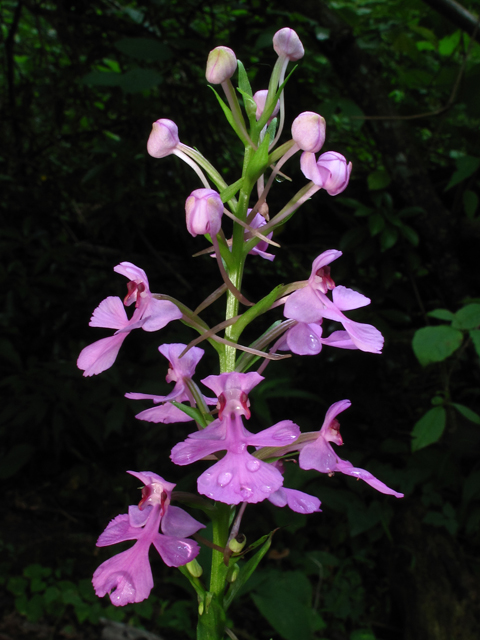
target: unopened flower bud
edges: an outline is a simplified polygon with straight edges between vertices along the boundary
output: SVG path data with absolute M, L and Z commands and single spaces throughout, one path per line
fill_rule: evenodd
M 237 60 L 235 54 L 232 49 L 224 46 L 219 46 L 212 50 L 209 55 L 207 60 L 206 75 L 207 81 L 212 84 L 220 84 L 233 76 L 237 67 Z
M 259 120 L 263 113 L 265 107 L 266 101 L 268 94 L 268 90 L 259 90 L 253 95 L 253 99 L 257 106 L 256 115 L 256 119 Z M 280 108 L 280 101 L 278 101 L 271 115 L 270 120 L 277 115 Z
M 292 138 L 301 150 L 309 152 L 316 153 L 321 149 L 325 141 L 326 129 L 325 119 L 321 116 L 313 112 L 303 112 L 293 121 L 292 128 Z
M 287 58 L 291 61 L 295 61 L 298 60 L 304 56 L 304 48 L 296 32 L 290 28 L 284 28 L 275 33 L 273 40 L 273 46 L 278 56 Z
M 352 168 L 352 162 L 347 163 L 345 157 L 339 153 L 332 151 L 322 154 L 315 162 L 315 154 L 308 152 L 304 152 L 301 157 L 301 169 L 307 179 L 312 180 L 315 184 L 324 189 L 332 196 L 337 195 L 344 191 L 348 183 Z
M 224 207 L 221 199 L 218 193 L 211 189 L 204 188 L 193 191 L 186 201 L 186 223 L 188 231 L 192 236 L 208 234 L 215 235 L 220 231 L 221 225 L 221 219 Z
M 168 119 L 160 119 L 153 123 L 151 132 L 147 144 L 147 151 L 152 157 L 161 158 L 170 155 L 180 142 L 178 134 L 178 127 L 174 122 Z
M 230 583 L 231 583 L 235 582 L 239 574 L 240 570 L 238 564 L 235 564 L 229 568 L 226 577 L 226 581 Z
M 203 574 L 203 569 L 196 559 L 192 560 L 186 564 L 187 569 L 189 572 L 193 577 L 198 578 Z
M 228 546 L 230 550 L 234 553 L 239 553 L 245 547 L 246 541 L 246 536 L 243 534 L 239 534 L 228 543 Z

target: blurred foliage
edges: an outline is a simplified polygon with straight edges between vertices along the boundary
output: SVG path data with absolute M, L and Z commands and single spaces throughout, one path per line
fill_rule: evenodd
M 252 393 L 252 431 L 290 417 L 306 431 L 318 429 L 330 403 L 349 396 L 353 406 L 342 419 L 342 434 L 349 450 L 341 456 L 367 469 L 406 495 L 403 502 L 384 497 L 348 478 L 325 478 L 287 464 L 286 485 L 319 496 L 324 512 L 308 518 L 266 505 L 249 507 L 244 522 L 249 541 L 279 525 L 269 554 L 247 584 L 238 608 L 231 611 L 232 625 L 256 638 L 295 637 L 295 625 L 302 625 L 302 638 L 346 639 L 397 638 L 445 638 L 428 634 L 434 615 L 418 594 L 449 611 L 436 589 L 478 617 L 480 605 L 473 589 L 466 594 L 443 576 L 428 579 L 449 558 L 460 583 L 478 580 L 480 510 L 479 271 L 480 45 L 420 0 L 339 0 L 325 3 L 352 29 L 358 45 L 371 55 L 383 79 L 385 93 L 408 125 L 437 197 L 449 213 L 454 254 L 462 273 L 457 290 L 448 290 L 422 224 L 424 209 L 405 202 L 402 192 L 395 187 L 373 133 L 373 123 L 353 99 L 320 47 L 331 34 L 299 4 L 293 13 L 288 1 L 110 0 L 4 1 L 2 5 L 0 200 L 0 276 L 5 301 L 0 316 L 1 422 L 0 466 L 5 541 L 14 545 L 3 583 L 6 601 L 31 620 L 50 613 L 51 603 L 73 608 L 78 623 L 106 609 L 82 592 L 100 557 L 93 557 L 94 540 L 108 520 L 138 499 L 124 469 L 153 469 L 186 490 L 193 487 L 198 469 L 179 470 L 167 459 L 171 445 L 189 432 L 189 426 L 151 426 L 135 421 L 136 405 L 123 397 L 124 392 L 164 393 L 166 368 L 156 353 L 159 341 L 189 342 L 191 335 L 183 326 L 167 326 L 160 337 L 136 331 L 127 339 L 115 367 L 95 379 L 83 379 L 74 362 L 82 347 L 107 333 L 87 327 L 91 312 L 106 295 L 125 295 L 125 282 L 111 271 L 123 259 L 139 265 L 148 273 L 152 290 L 176 296 L 193 308 L 219 285 L 215 262 L 207 257 L 189 258 L 203 247 L 188 235 L 183 224 L 185 198 L 199 181 L 176 157 L 155 160 L 146 155 L 145 144 L 152 122 L 162 116 L 176 121 L 183 142 L 202 151 L 233 183 L 241 150 L 221 115 L 203 74 L 208 51 L 221 43 L 232 47 L 247 69 L 254 91 L 265 87 L 275 59 L 270 37 L 283 25 L 295 28 L 307 50 L 286 90 L 287 126 L 300 111 L 317 110 L 327 119 L 327 149 L 336 149 L 355 164 L 349 189 L 337 199 L 322 193 L 305 205 L 276 238 L 282 246 L 273 264 L 253 257 L 246 269 L 246 296 L 259 299 L 276 284 L 308 277 L 312 259 L 327 248 L 339 248 L 345 253 L 334 269 L 335 282 L 356 288 L 373 300 L 370 306 L 355 313 L 355 319 L 377 325 L 387 337 L 383 356 L 328 349 L 315 358 L 296 358 L 267 367 L 267 381 Z M 157 565 L 152 620 L 162 606 L 170 636 L 184 638 L 193 600 Z M 290 161 L 287 171 L 294 182 L 277 184 L 269 201 L 270 211 L 279 210 L 304 180 L 297 163 Z M 199 378 L 212 373 L 213 359 L 209 353 L 199 367 Z M 124 618 L 146 625 L 139 611 Z M 471 0 L 463 6 L 478 13 L 480 2 Z M 76 568 L 70 576 L 60 570 L 67 561 Z M 88 536 L 80 544 L 72 540 L 73 531 Z M 164 595 L 171 583 L 175 601 Z M 275 611 L 272 594 L 284 604 Z

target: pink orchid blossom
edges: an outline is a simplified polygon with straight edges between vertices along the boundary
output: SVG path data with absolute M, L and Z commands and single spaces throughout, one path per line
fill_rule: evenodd
M 310 277 L 307 286 L 296 291 L 287 298 L 284 309 L 284 316 L 306 324 L 317 323 L 323 318 L 337 321 L 342 323 L 352 342 L 357 348 L 365 352 L 380 353 L 383 346 L 384 339 L 380 332 L 373 326 L 352 321 L 345 316 L 341 311 L 356 309 L 370 304 L 370 299 L 355 291 L 342 286 L 336 286 L 330 275 L 330 269 L 327 265 L 342 255 L 342 251 L 332 250 L 327 250 L 314 260 Z M 341 346 L 342 336 L 334 337 L 340 343 L 333 346 Z M 333 289 L 332 301 L 326 294 Z M 342 348 L 352 348 L 344 343 Z
M 292 28 L 283 28 L 274 34 L 273 41 L 273 46 L 275 51 L 279 57 L 283 57 L 291 61 L 296 61 L 300 59 L 304 56 L 304 48 L 297 33 Z
M 300 444 L 299 467 L 305 470 L 315 469 L 321 473 L 332 474 L 337 471 L 361 479 L 380 492 L 400 498 L 404 495 L 388 487 L 369 472 L 363 469 L 354 467 L 349 461 L 343 460 L 338 457 L 330 443 L 331 442 L 342 446 L 343 441 L 339 431 L 340 426 L 335 417 L 351 406 L 350 400 L 342 400 L 331 405 L 326 414 L 324 422 L 315 441 Z
M 305 150 L 301 157 L 301 169 L 307 179 L 312 180 L 314 184 L 326 190 L 329 195 L 334 196 L 339 194 L 344 191 L 348 184 L 352 168 L 352 162 L 347 163 L 345 157 L 339 153 L 331 151 L 321 154 L 316 161 L 315 154 Z
M 206 234 L 215 235 L 221 230 L 221 220 L 223 213 L 224 206 L 218 192 L 211 189 L 202 188 L 193 191 L 187 199 L 185 204 L 187 229 L 193 237 Z
M 267 252 L 269 244 L 261 239 L 256 246 L 248 252 L 250 253 L 248 254 L 257 255 L 267 260 L 272 261 L 275 259 L 275 255 Z M 268 223 L 263 216 L 258 212 L 250 223 L 250 226 L 255 229 L 260 229 Z M 273 235 L 273 231 L 265 236 L 269 239 L 271 239 Z M 251 209 L 249 209 L 247 213 L 250 213 Z M 244 233 L 249 233 L 246 229 Z
M 298 490 L 290 489 L 282 486 L 275 492 L 268 496 L 268 500 L 277 507 L 281 507 L 288 506 L 292 510 L 298 513 L 308 514 L 321 511 L 320 507 L 321 503 L 319 499 L 315 497 Z M 279 460 L 271 464 L 275 466 L 283 475 L 284 471 L 284 464 Z
M 165 356 L 169 362 L 169 367 L 166 379 L 167 383 L 175 382 L 174 389 L 167 396 L 160 396 L 141 393 L 129 393 L 125 394 L 127 398 L 137 400 L 151 399 L 156 404 L 163 403 L 159 406 L 145 410 L 136 415 L 137 419 L 155 423 L 166 423 L 187 422 L 193 419 L 184 412 L 170 403 L 174 400 L 180 402 L 189 401 L 191 405 L 195 406 L 194 398 L 188 387 L 188 383 L 193 377 L 196 366 L 204 354 L 203 350 L 197 347 L 193 347 L 180 359 L 180 355 L 186 348 L 185 344 L 176 343 L 162 345 L 158 348 L 161 354 Z M 206 403 L 215 405 L 217 402 L 216 398 L 204 398 Z
M 147 144 L 147 151 L 151 157 L 162 158 L 172 154 L 180 143 L 177 125 L 172 121 L 168 119 L 160 119 L 153 123 L 151 132 Z
M 237 61 L 236 56 L 233 50 L 225 46 L 218 46 L 210 52 L 207 60 L 206 73 L 206 78 L 209 83 L 214 84 L 221 84 L 234 75 L 237 67 Z
M 291 421 L 284 420 L 269 428 L 256 434 L 247 431 L 243 425 L 242 416 L 250 418 L 248 392 L 264 378 L 255 372 L 250 372 L 245 374 L 234 372 L 208 377 L 201 382 L 214 391 L 218 397 L 219 417 L 203 430 L 190 434 L 184 442 L 178 444 L 172 449 L 171 458 L 175 464 L 184 465 L 192 463 L 217 452 L 226 451 L 225 456 L 207 470 L 198 479 L 197 484 L 198 492 L 217 501 L 229 504 L 238 504 L 242 502 L 256 503 L 262 501 L 281 487 L 283 483 L 283 476 L 273 465 L 263 462 L 248 452 L 247 447 L 282 446 L 293 443 L 298 437 L 300 433 L 298 426 Z
M 313 112 L 303 112 L 296 117 L 292 124 L 292 138 L 301 150 L 306 152 L 317 153 L 322 147 L 325 141 L 326 133 L 326 123 L 323 117 Z
M 124 301 L 125 307 L 135 303 L 135 311 L 129 320 L 119 297 L 113 296 L 107 298 L 94 310 L 89 325 L 93 327 L 116 329 L 116 333 L 112 336 L 99 340 L 84 348 L 78 357 L 77 366 L 84 371 L 84 376 L 96 375 L 111 367 L 115 361 L 121 346 L 127 335 L 133 330 L 139 328 L 149 332 L 156 331 L 162 328 L 172 321 L 182 317 L 182 313 L 172 301 L 155 299 L 150 291 L 147 276 L 143 270 L 128 262 L 123 262 L 114 267 L 114 271 L 125 276 L 129 279 L 127 286 L 128 292 Z
M 199 552 L 199 544 L 187 538 L 205 526 L 193 518 L 182 509 L 170 505 L 171 494 L 175 485 L 166 481 L 155 473 L 128 471 L 143 482 L 142 498 L 138 506 L 131 505 L 128 510 L 128 514 L 119 515 L 110 522 L 97 541 L 97 546 L 101 547 L 131 540 L 137 541 L 132 547 L 107 560 L 98 567 L 93 576 L 93 584 L 96 594 L 101 597 L 109 593 L 112 604 L 118 606 L 145 600 L 149 595 L 154 583 L 148 557 L 150 546 L 154 545 L 166 565 L 176 567 L 183 566 L 195 558 Z
M 268 90 L 258 90 L 253 96 L 254 101 L 257 106 L 256 113 L 256 119 L 259 120 L 264 111 L 266 102 L 268 95 Z M 280 101 L 277 99 L 277 103 L 268 122 L 268 125 L 272 120 L 278 113 L 280 108 Z

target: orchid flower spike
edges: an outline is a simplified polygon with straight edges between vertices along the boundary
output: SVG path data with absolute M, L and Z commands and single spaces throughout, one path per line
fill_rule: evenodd
M 307 150 L 301 155 L 301 169 L 307 179 L 312 180 L 314 184 L 326 190 L 332 196 L 337 195 L 344 191 L 348 184 L 352 168 L 352 162 L 348 163 L 343 155 L 334 151 L 330 151 L 322 154 L 316 162 L 314 153 Z
M 187 538 L 205 526 L 193 518 L 182 509 L 170 505 L 171 495 L 175 485 L 166 481 L 153 472 L 138 472 L 128 471 L 145 485 L 142 490 L 142 498 L 138 506 L 130 505 L 127 514 L 119 515 L 110 522 L 97 541 L 97 546 L 101 547 L 132 540 L 136 541 L 132 547 L 107 560 L 98 567 L 93 576 L 93 584 L 96 594 L 101 597 L 109 593 L 112 604 L 120 606 L 145 600 L 153 587 L 153 578 L 148 556 L 152 543 L 167 566 L 180 567 L 193 560 L 198 554 L 200 549 L 197 543 Z
M 234 75 L 237 67 L 237 60 L 233 50 L 225 46 L 218 46 L 210 52 L 207 60 L 206 75 L 207 81 L 212 84 L 221 84 Z
M 341 311 L 356 309 L 370 304 L 370 299 L 355 291 L 342 286 L 337 286 L 331 277 L 329 264 L 341 256 L 342 252 L 335 250 L 327 250 L 314 260 L 310 277 L 306 286 L 292 293 L 285 302 L 284 313 L 286 317 L 308 325 L 319 322 L 324 318 L 341 322 L 354 346 L 365 352 L 380 353 L 382 349 L 384 340 L 382 334 L 373 326 L 352 321 L 345 316 Z M 335 339 L 342 348 L 352 348 L 345 336 L 337 334 Z M 305 337 L 298 336 L 298 341 L 305 346 Z M 332 290 L 332 301 L 326 294 Z
M 342 400 L 330 406 L 326 414 L 324 422 L 315 441 L 300 444 L 299 467 L 305 470 L 315 469 L 321 473 L 332 474 L 337 471 L 363 480 L 379 492 L 400 498 L 404 495 L 395 491 L 376 478 L 369 472 L 363 469 L 354 467 L 349 461 L 343 460 L 338 457 L 330 443 L 342 445 L 343 441 L 340 432 L 340 426 L 336 418 L 338 414 L 349 408 L 351 404 L 349 400 Z
M 89 324 L 93 327 L 109 328 L 118 330 L 114 335 L 100 340 L 84 348 L 78 357 L 77 366 L 84 371 L 84 376 L 96 375 L 111 367 L 115 361 L 123 341 L 132 330 L 139 328 L 149 332 L 156 331 L 164 327 L 171 321 L 182 317 L 182 313 L 173 302 L 165 300 L 158 300 L 154 298 L 150 290 L 147 276 L 143 270 L 129 262 L 123 262 L 113 268 L 116 272 L 126 276 L 129 280 L 127 285 L 128 293 L 124 300 L 125 307 L 135 303 L 135 310 L 129 321 L 120 298 L 114 296 L 106 297 L 94 311 Z

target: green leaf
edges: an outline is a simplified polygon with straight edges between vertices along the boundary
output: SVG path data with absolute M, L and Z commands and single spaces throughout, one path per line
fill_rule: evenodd
M 416 247 L 419 245 L 419 237 L 417 232 L 413 228 L 408 225 L 403 224 L 400 228 L 400 232 L 409 243 Z
M 214 88 L 210 85 L 208 85 L 215 95 L 219 104 L 221 107 L 228 122 L 238 136 L 242 139 L 242 135 L 243 135 L 239 129 L 231 111 L 227 106 Z
M 461 36 L 461 31 L 457 29 L 453 34 L 446 36 L 439 41 L 438 52 L 443 56 L 450 56 L 455 50 L 458 46 L 460 42 Z
M 246 562 L 240 567 L 239 573 L 235 582 L 231 584 L 229 589 L 224 599 L 225 612 L 231 604 L 241 588 L 245 584 L 257 567 L 262 558 L 265 556 L 271 545 L 272 538 L 275 532 L 275 530 L 263 537 L 258 541 L 251 548 L 257 544 L 259 545 L 264 538 L 266 538 L 259 550 Z
M 462 197 L 463 201 L 464 209 L 467 218 L 472 219 L 474 218 L 478 207 L 479 199 L 476 193 L 470 190 L 465 190 Z
M 426 366 L 431 363 L 443 361 L 458 349 L 463 340 L 463 336 L 461 332 L 449 326 L 442 325 L 434 327 L 425 327 L 416 331 L 412 341 L 412 347 L 417 358 L 422 366 Z
M 135 58 L 144 60 L 163 61 L 170 59 L 172 57 L 172 53 L 169 47 L 165 44 L 157 40 L 150 38 L 141 38 L 125 37 L 113 44 L 118 51 Z
M 204 419 L 202 414 L 199 409 L 174 401 L 170 401 L 173 405 L 185 413 L 194 420 L 199 423 L 202 427 L 206 427 L 207 425 Z
M 444 407 L 438 406 L 429 410 L 415 425 L 412 432 L 413 439 L 412 442 L 412 453 L 438 441 L 441 437 L 445 428 L 446 422 L 446 412 Z
M 368 218 L 369 232 L 372 237 L 384 230 L 385 224 L 385 219 L 380 213 L 376 212 L 371 215 Z
M 475 329 L 480 326 L 480 304 L 476 303 L 472 303 L 467 305 L 455 313 L 454 319 L 451 326 L 456 329 L 467 330 Z
M 246 176 L 249 181 L 255 182 L 268 166 L 268 155 L 269 157 L 268 149 L 270 141 L 270 138 L 267 132 L 262 142 L 251 158 L 246 171 Z
M 474 345 L 477 354 L 480 358 L 480 330 L 471 330 L 473 331 L 469 331 L 469 335 Z
M 241 178 L 235 182 L 224 189 L 220 193 L 220 197 L 223 203 L 227 202 L 236 195 L 242 186 L 244 179 L 245 178 Z
M 390 176 L 385 169 L 379 169 L 369 174 L 367 177 L 368 190 L 372 191 L 384 189 L 390 184 L 391 180 Z
M 8 581 L 6 586 L 7 590 L 15 596 L 19 596 L 23 595 L 26 591 L 28 583 L 26 579 L 22 577 L 11 577 Z
M 456 164 L 457 168 L 444 191 L 447 191 L 461 182 L 475 173 L 480 166 L 480 158 L 466 155 L 456 159 Z
M 285 640 L 308 640 L 312 639 L 311 590 L 311 586 L 306 575 L 298 571 L 289 571 L 283 572 L 275 571 L 267 581 L 261 584 L 261 592 L 252 593 L 252 597 L 257 607 L 270 624 L 280 635 Z
M 451 321 L 454 319 L 455 315 L 451 312 L 445 309 L 437 309 L 427 313 L 428 316 L 431 317 L 438 319 L 447 321 Z
M 380 243 L 381 251 L 383 252 L 391 248 L 396 244 L 398 237 L 398 231 L 395 227 L 388 225 L 383 231 L 380 236 Z
M 143 91 L 151 89 L 162 83 L 163 77 L 156 71 L 152 69 L 147 69 L 137 68 L 131 70 L 124 74 L 122 74 L 121 87 L 125 93 L 139 93 Z
M 456 408 L 459 413 L 472 422 L 476 424 L 480 424 L 480 416 L 475 412 L 468 407 L 464 405 L 456 403 L 452 403 L 452 406 Z
M 251 87 L 248 76 L 245 70 L 243 63 L 239 60 L 237 60 L 239 89 L 243 95 L 246 94 L 251 97 L 253 96 L 252 88 Z

